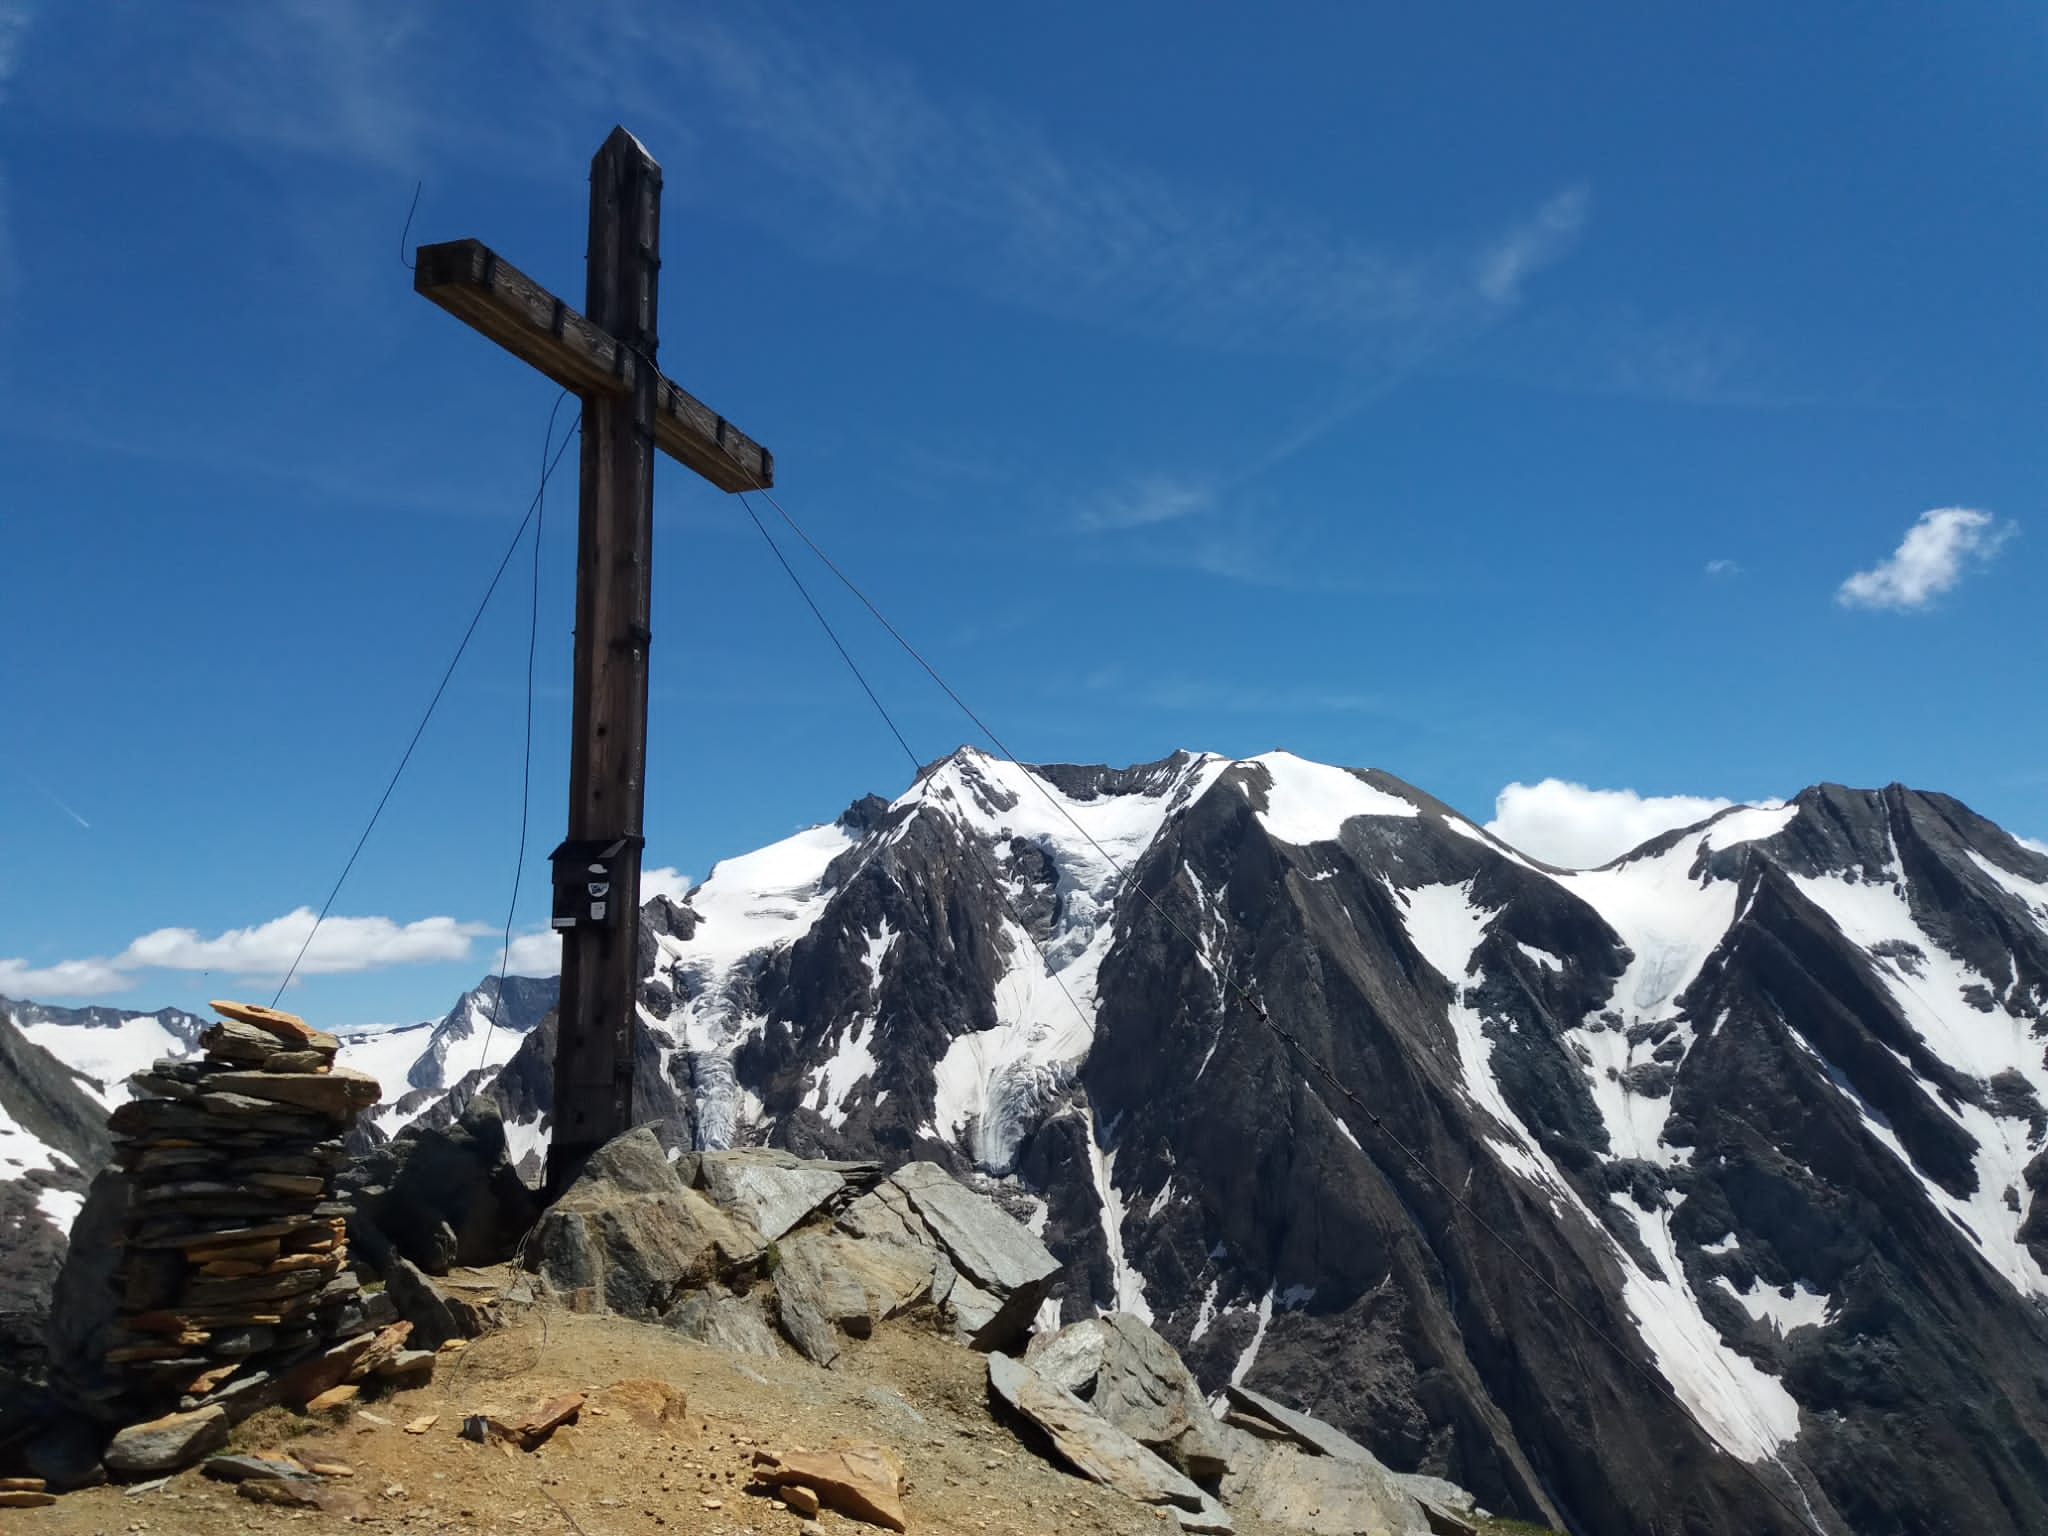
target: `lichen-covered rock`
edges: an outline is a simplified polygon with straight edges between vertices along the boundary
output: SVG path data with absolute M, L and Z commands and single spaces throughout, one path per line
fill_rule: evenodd
M 601 1306 L 637 1320 L 660 1320 L 676 1308 L 689 1292 L 717 1283 L 743 1283 L 751 1277 L 765 1253 L 765 1243 L 750 1225 L 683 1185 L 652 1130 L 642 1127 L 612 1141 L 595 1153 L 573 1184 L 541 1218 L 528 1245 L 528 1263 L 559 1293 L 591 1289 Z
M 776 1358 L 782 1354 L 774 1332 L 754 1300 L 715 1292 L 699 1292 L 690 1294 L 662 1320 L 682 1336 L 705 1347 L 731 1354 Z

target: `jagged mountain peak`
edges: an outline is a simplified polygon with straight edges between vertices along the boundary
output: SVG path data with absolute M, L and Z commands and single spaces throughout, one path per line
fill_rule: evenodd
M 1209 1379 L 1265 1380 L 1390 1444 L 1428 1423 L 1451 1467 L 1526 1508 L 1629 1507 L 1617 1481 L 1685 1443 L 1700 1531 L 1778 1529 L 1712 1457 L 1796 1466 L 1815 1507 L 1868 1512 L 1857 1445 L 1916 1462 L 1921 1509 L 1943 1476 L 1864 1417 L 1878 1400 L 1847 1364 L 1873 1347 L 1922 1351 L 1949 1326 L 1945 1286 L 1968 1286 L 2001 1350 L 2040 1350 L 2047 1335 L 2032 1300 L 2048 1280 L 2040 1007 L 2048 867 L 1958 802 L 1924 792 L 1816 787 L 1777 805 L 1733 807 L 1589 871 L 1549 867 L 1395 776 L 1272 752 L 1242 759 L 1188 751 L 1128 768 L 1022 765 L 966 748 L 927 766 L 903 794 L 716 868 L 691 898 L 697 930 L 659 940 L 644 1024 L 700 1142 L 762 1138 L 836 1155 L 933 1156 L 1015 1181 L 1070 1264 L 1064 1308 L 1124 1307 L 1153 1317 Z M 1522 1322 L 1528 1277 L 1457 1220 L 1443 1188 L 1464 1188 L 1679 1396 L 1679 1413 L 1551 1306 Z M 1996 1371 L 1981 1338 L 1930 1369 L 1960 1401 Z M 1914 1215 L 1899 1228 L 1915 1260 L 1887 1251 L 1857 1214 L 1864 1189 Z M 1583 1420 L 1583 1371 L 1626 1413 Z M 1339 1079 L 1335 1089 L 1275 1038 L 1260 1009 Z M 1917 1263 L 1949 1277 L 1921 1298 L 1906 1277 Z M 1864 1294 L 1915 1297 L 1873 1322 Z M 1978 1456 L 2025 1455 L 2031 1429 Z M 1650 1504 L 1631 1515 L 1585 1529 L 1641 1529 Z

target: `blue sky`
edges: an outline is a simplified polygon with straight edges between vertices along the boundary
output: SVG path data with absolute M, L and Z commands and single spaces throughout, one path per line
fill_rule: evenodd
M 554 388 L 409 291 L 399 237 L 416 181 L 415 241 L 475 236 L 577 300 L 589 153 L 623 121 L 665 165 L 662 365 L 777 452 L 778 494 L 1025 758 L 1133 762 L 1183 746 L 1384 766 L 1483 819 L 1507 785 L 1555 779 L 1633 795 L 1510 795 L 1503 825 L 1588 850 L 1691 808 L 1642 798 L 1782 796 L 1819 779 L 1941 788 L 2020 833 L 2048 838 L 2043 407 L 2048 405 L 2043 12 L 2024 4 L 1680 7 L 1043 5 L 1002 17 L 981 6 L 502 5 L 489 28 L 455 5 L 0 4 L 0 992 L 137 1007 L 270 992 L 290 913 L 324 898 L 532 493 Z M 666 462 L 658 476 L 648 863 L 690 873 L 907 781 L 909 769 L 733 501 Z M 335 910 L 347 918 L 295 1003 L 330 1026 L 434 1015 L 492 963 L 515 863 L 528 588 L 521 555 Z M 574 478 L 546 505 L 532 834 L 518 931 L 545 924 L 545 865 L 565 804 Z M 924 758 L 974 733 L 822 575 L 816 590 Z

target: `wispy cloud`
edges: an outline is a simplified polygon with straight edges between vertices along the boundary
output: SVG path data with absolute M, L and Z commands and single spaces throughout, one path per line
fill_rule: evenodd
M 467 142 L 476 128 L 453 109 L 455 80 L 432 74 L 437 61 L 458 56 L 445 39 L 425 39 L 431 18 L 417 8 L 301 0 L 282 0 L 258 7 L 231 8 L 203 18 L 184 6 L 125 5 L 118 26 L 73 29 L 62 41 L 64 80 L 90 81 L 94 89 L 76 96 L 130 126 L 173 137 L 226 140 L 257 156 L 299 152 L 402 172 L 418 165 L 431 125 Z M 68 109 L 71 89 L 38 90 L 37 103 L 55 112 Z
M 2048 855 L 2048 842 L 2026 837 L 2018 837 L 2017 840 L 2021 845 L 2044 855 Z
M 1102 493 L 1083 508 L 1076 520 L 1078 527 L 1092 532 L 1141 528 L 1178 521 L 1213 508 L 1215 501 L 1214 488 L 1199 480 L 1153 473 L 1134 477 L 1115 489 Z
M 1504 208 L 1497 232 L 1470 242 L 1392 237 L 1387 231 L 1343 226 L 1247 189 L 1176 177 L 1062 139 L 1056 129 L 987 98 L 952 89 L 867 46 L 852 29 L 828 22 L 783 31 L 760 19 L 704 14 L 680 28 L 620 5 L 600 27 L 563 12 L 546 46 L 579 88 L 599 86 L 669 144 L 697 144 L 708 121 L 740 152 L 706 150 L 686 172 L 700 192 L 779 223 L 808 250 L 923 271 L 1029 308 L 1227 350 L 1290 351 L 1346 357 L 1411 357 L 1492 318 L 1539 268 L 1562 257 L 1583 226 L 1589 204 L 1583 188 L 1544 192 L 1533 212 Z
M 1892 555 L 1872 568 L 1852 574 L 1837 589 L 1837 601 L 1844 606 L 1906 611 L 1926 608 L 1938 597 L 1953 589 L 1969 570 L 1988 564 L 2017 530 L 1986 512 L 1961 506 L 1928 510 L 1910 527 Z
M 1590 192 L 1582 185 L 1566 189 L 1545 201 L 1532 217 L 1508 230 L 1480 254 L 1475 273 L 1476 288 L 1489 303 L 1506 306 L 1520 302 L 1525 282 L 1537 272 L 1563 258 L 1578 243 L 1590 210 Z
M 7 102 L 10 82 L 17 72 L 36 8 L 25 0 L 0 0 L 0 106 Z
M 1730 558 L 1716 558 L 1707 561 L 1704 569 L 1707 576 L 1714 578 L 1729 578 L 1742 574 L 1743 568 L 1739 562 Z

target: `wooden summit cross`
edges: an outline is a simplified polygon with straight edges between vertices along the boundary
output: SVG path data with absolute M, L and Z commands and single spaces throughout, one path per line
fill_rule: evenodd
M 582 428 L 568 839 L 556 852 L 558 888 L 567 879 L 590 898 L 567 921 L 558 895 L 555 922 L 564 935 L 548 1185 L 558 1190 L 593 1149 L 630 1128 L 647 710 L 653 464 L 657 447 L 727 492 L 766 487 L 773 479 L 771 454 L 664 377 L 656 366 L 660 169 L 633 135 L 618 126 L 592 160 L 585 314 L 579 314 L 474 239 L 420 246 L 414 289 L 582 398 Z M 609 851 L 609 873 L 590 879 L 597 850 Z

